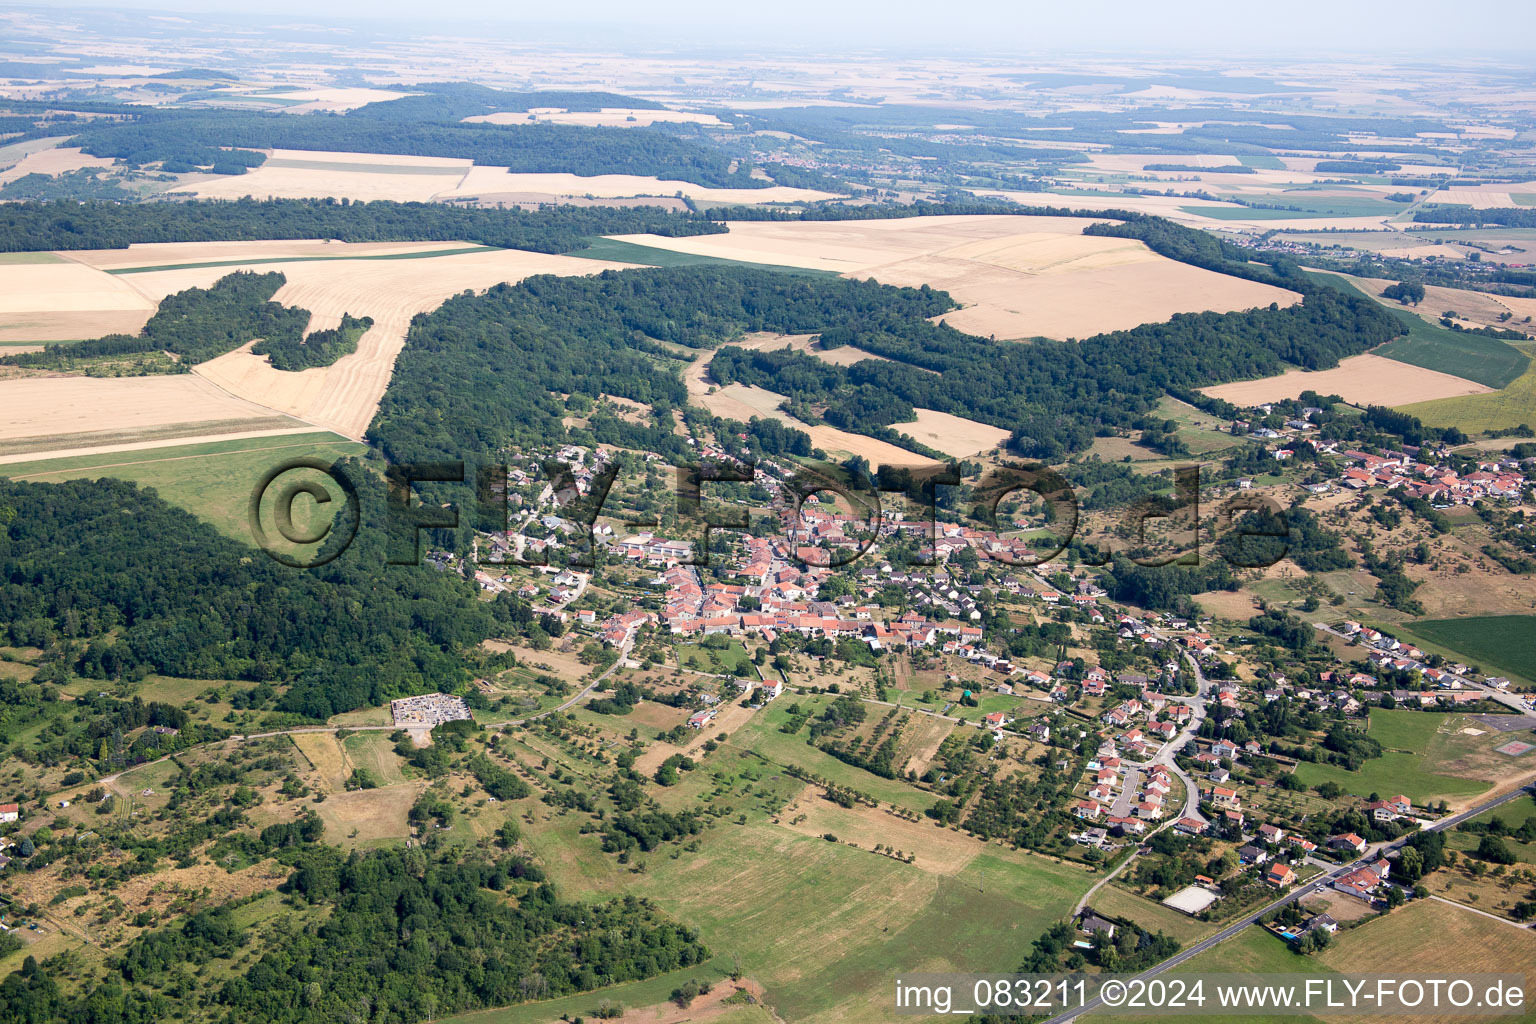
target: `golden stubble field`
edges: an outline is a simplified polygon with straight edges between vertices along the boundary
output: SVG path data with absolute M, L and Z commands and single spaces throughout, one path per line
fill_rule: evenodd
M 1321 371 L 1288 370 L 1280 375 L 1254 380 L 1235 382 L 1202 389 L 1203 393 L 1243 407 L 1297 397 L 1305 390 L 1312 390 L 1322 395 L 1336 394 L 1351 404 L 1400 405 L 1439 398 L 1486 393 L 1493 389 L 1466 379 L 1367 353 L 1342 359 L 1337 367 Z
M 809 434 L 813 445 L 832 455 L 854 455 L 864 457 L 871 465 L 910 466 L 929 464 L 931 460 L 881 440 L 844 431 L 825 424 L 811 425 L 777 408 L 786 396 L 758 387 L 735 383 L 722 387 L 716 386 L 709 377 L 708 364 L 714 353 L 710 351 L 702 354 L 684 370 L 684 380 L 690 400 L 716 415 L 746 423 L 753 417 L 776 419 L 786 425 Z
M 775 185 L 763 188 L 715 188 L 684 181 L 623 174 L 584 176 L 568 173 L 514 173 L 504 166 L 476 166 L 468 159 L 273 149 L 264 164 L 242 175 L 216 176 L 180 185 L 170 193 L 215 199 L 261 198 L 346 198 L 356 200 L 432 201 L 514 193 L 553 197 L 567 196 L 611 198 L 682 195 L 692 199 L 733 204 L 808 201 L 832 198 L 831 192 Z
M 89 168 L 108 168 L 113 166 L 113 160 L 86 155 L 79 148 L 52 148 L 28 154 L 14 164 L 0 171 L 0 186 L 34 173 L 55 177 L 65 172 Z
M 592 196 L 602 198 L 681 195 L 691 199 L 734 204 L 810 201 L 833 198 L 831 193 L 816 190 L 774 185 L 761 188 L 726 188 L 706 186 L 679 180 L 620 174 L 585 176 L 560 172 L 512 172 L 500 166 L 477 166 L 469 169 L 457 188 L 437 194 L 438 199 L 465 198 L 484 194 L 528 193 L 556 196 Z
M 942 319 L 967 333 L 1006 339 L 1037 337 L 1078 338 L 1167 319 L 1178 312 L 1229 311 L 1300 300 L 1295 293 L 1197 268 L 1161 257 L 1136 240 L 1082 235 L 1089 221 L 1081 218 L 985 215 L 832 222 L 736 222 L 727 234 L 682 238 L 641 235 L 620 236 L 622 240 L 689 253 L 759 263 L 805 267 L 902 286 L 928 285 L 948 291 L 963 307 Z
M 303 429 L 306 422 L 360 439 L 386 387 L 412 316 L 435 308 L 452 295 L 538 274 L 591 274 L 628 265 L 514 250 L 493 250 L 409 259 L 354 258 L 465 247 L 463 243 L 386 243 L 357 245 L 311 241 L 170 244 L 70 253 L 54 262 L 0 266 L 0 332 L 32 330 L 7 324 L 33 323 L 45 339 L 80 326 L 79 317 L 122 317 L 119 329 L 136 330 L 165 296 L 193 286 L 206 287 L 235 270 L 280 271 L 288 278 L 275 300 L 312 311 L 310 330 L 335 327 L 344 313 L 373 317 L 375 326 L 361 337 L 357 351 L 329 366 L 295 373 L 276 370 L 246 348 L 200 364 L 192 374 L 169 377 L 108 378 L 36 376 L 0 380 L 0 439 L 9 455 L 38 455 L 178 436 L 186 439 Z M 157 267 L 215 261 L 219 266 L 178 266 L 112 276 L 102 268 Z
M 0 380 L 0 464 L 79 454 L 102 449 L 121 450 L 179 439 L 188 444 L 200 439 L 264 436 L 309 431 L 308 427 L 265 406 L 230 394 L 193 373 L 180 375 L 111 378 L 53 375 Z
M 659 123 L 688 123 L 718 126 L 724 124 L 713 114 L 664 109 L 604 108 L 598 111 L 572 111 L 554 108 L 523 112 L 498 112 L 490 114 L 470 116 L 463 119 L 464 123 L 488 123 L 500 125 L 521 125 L 533 123 L 549 123 L 593 127 L 644 127 Z
M 1244 214 L 1245 207 L 1228 201 L 1195 199 L 1180 196 L 1131 194 L 1087 195 L 1062 192 L 1023 192 L 989 189 L 970 189 L 973 193 L 981 197 L 1006 199 L 1024 206 L 1053 206 L 1087 210 L 1126 210 L 1156 215 L 1191 226 L 1219 231 L 1265 232 L 1272 230 L 1313 231 L 1337 230 L 1344 231 L 1382 230 L 1391 218 L 1380 214 L 1375 215 L 1278 218 Z M 1217 216 L 1209 216 L 1186 208 L 1233 211 Z
M 343 313 L 374 318 L 374 326 L 361 337 L 357 350 L 330 366 L 295 372 L 278 371 L 246 347 L 200 364 L 193 373 L 227 392 L 355 439 L 363 435 L 383 394 L 413 315 L 433 310 L 450 296 L 466 290 L 482 290 L 503 282 L 514 283 L 534 274 L 591 274 L 628 265 L 515 250 L 490 250 L 407 260 L 339 260 L 177 269 L 141 273 L 125 277 L 142 295 L 157 300 L 188 287 L 208 285 L 237 269 L 281 271 L 288 281 L 274 296 L 278 302 L 311 310 L 310 331 L 338 326 Z
M 768 416 L 809 433 L 816 444 L 829 451 L 854 451 L 873 461 L 876 453 L 887 459 L 886 464 L 911 464 L 925 460 L 887 443 L 825 426 L 810 426 L 776 408 L 785 397 L 763 388 L 734 384 L 711 393 L 706 368 L 712 353 L 694 363 L 686 375 L 693 400 L 720 415 L 747 421 L 751 415 Z M 1008 438 L 1010 431 L 944 412 L 918 408 L 916 421 L 892 425 L 893 429 L 948 455 L 964 458 L 995 448 Z M 730 343 L 735 346 L 755 350 L 777 350 L 786 348 L 805 353 L 828 364 L 845 366 L 866 360 L 889 361 L 882 357 L 847 345 L 824 351 L 814 346 L 816 335 L 782 335 L 761 332 Z

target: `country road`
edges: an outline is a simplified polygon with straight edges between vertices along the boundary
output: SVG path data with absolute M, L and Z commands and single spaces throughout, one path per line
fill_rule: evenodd
M 1404 844 L 1409 836 L 1370 848 L 1362 857 L 1334 868 L 1319 877 L 1249 914 L 1215 934 L 1161 962 L 1136 976 L 1141 979 L 1147 979 L 1163 973 L 1229 940 L 1271 912 L 1324 889 L 1335 879 Z M 1526 786 L 1437 821 L 1421 831 L 1439 831 L 1453 827 L 1468 819 L 1530 792 L 1530 787 Z M 1063 1024 L 1103 1006 L 1102 1001 L 1095 996 L 1079 1008 L 1068 1011 L 1048 1019 L 1044 1024 Z

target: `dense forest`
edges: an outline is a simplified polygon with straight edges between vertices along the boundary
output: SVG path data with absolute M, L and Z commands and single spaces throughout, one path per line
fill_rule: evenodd
M 182 370 L 226 353 L 254 339 L 261 339 L 252 352 L 268 355 L 277 369 L 297 370 L 328 365 L 356 348 L 358 339 L 373 321 L 345 316 L 339 328 L 318 331 L 306 339 L 303 333 L 312 315 L 307 311 L 270 300 L 286 281 L 283 273 L 239 271 L 225 276 L 209 288 L 192 287 L 165 297 L 138 336 L 116 334 L 70 344 L 47 346 L 40 351 L 0 357 L 0 365 L 69 370 L 96 357 L 167 351 L 178 358 L 165 368 Z
M 607 234 L 652 233 L 670 236 L 722 233 L 725 227 L 691 214 L 675 214 L 656 207 L 545 207 L 537 211 L 480 209 L 440 204 L 289 199 L 239 201 L 194 201 L 130 205 L 102 202 L 55 201 L 0 204 L 0 252 L 119 248 L 142 243 L 318 238 L 352 242 L 399 241 L 463 241 L 549 253 L 562 253 L 584 248 L 590 236 Z
M 1536 227 L 1536 207 L 1507 207 L 1479 209 L 1464 205 L 1435 204 L 1421 207 L 1414 211 L 1413 220 L 1422 223 L 1455 224 L 1525 228 Z
M 282 851 L 293 870 L 283 887 L 294 898 L 327 911 L 299 926 L 277 929 L 264 943 L 239 922 L 235 904 L 197 911 L 179 924 L 141 936 L 111 963 L 108 983 L 72 996 L 32 958 L 0 984 L 0 1019 L 37 1024 L 142 1024 L 169 1019 L 188 987 L 206 987 L 206 998 L 229 1019 L 284 1024 L 318 1020 L 362 1020 L 406 1024 L 471 1010 L 587 991 L 703 963 L 710 954 L 693 932 L 666 919 L 647 902 L 630 896 L 603 903 L 563 903 L 535 866 L 516 855 L 498 859 L 395 848 L 348 854 L 324 844 L 306 844 Z M 220 984 L 207 968 L 236 961 L 235 976 Z
M 139 677 L 151 672 L 181 677 L 288 682 L 279 707 L 318 719 L 408 693 L 457 688 L 466 677 L 460 655 L 465 648 L 507 629 L 520 601 L 479 602 L 469 581 L 422 566 L 384 565 L 382 502 L 362 502 L 363 525 L 349 550 L 319 569 L 296 574 L 147 491 L 111 479 L 45 484 L 14 482 L 0 476 L 0 643 L 48 648 L 67 643 L 68 671 L 90 678 Z
M 1042 115 L 1017 111 L 884 103 L 860 105 L 767 108 L 728 115 L 742 128 L 782 131 L 816 141 L 829 148 L 859 153 L 885 149 L 889 133 L 921 131 L 941 153 L 950 149 L 945 137 L 985 135 L 994 139 L 1040 140 L 1043 132 L 1052 142 L 1107 145 L 1111 152 L 1190 154 L 1262 155 L 1274 150 L 1315 149 L 1325 151 L 1415 153 L 1434 158 L 1446 152 L 1429 145 L 1414 145 L 1391 141 L 1425 132 L 1447 132 L 1444 122 L 1429 118 L 1364 118 L 1266 110 L 1263 125 L 1233 123 L 1231 110 L 1215 106 L 1097 111 L 1074 110 Z M 1064 148 L 1030 149 L 1024 151 L 1032 159 L 1055 162 L 1083 161 L 1081 150 Z M 1204 122 L 1174 134 L 1123 134 L 1128 130 L 1154 128 L 1159 121 Z M 952 123 L 966 128 L 939 129 L 934 126 Z M 1379 141 L 1360 135 L 1365 132 L 1377 133 Z
M 381 117 L 376 109 L 371 116 L 291 115 L 208 109 L 142 111 L 135 120 L 91 126 L 67 142 L 89 154 L 137 166 L 161 162 L 169 170 L 212 166 L 216 172 L 239 173 L 262 162 L 263 154 L 237 151 L 280 149 L 388 154 L 467 159 L 479 165 L 504 166 L 515 172 L 566 172 L 580 175 L 629 174 L 692 182 L 700 185 L 744 188 L 765 187 L 771 183 L 752 177 L 747 167 L 732 168 L 731 158 L 721 151 L 650 128 L 573 126 L 542 123 L 515 126 Z
M 987 341 L 923 319 L 897 316 L 863 316 L 840 325 L 835 338 L 892 361 L 865 361 L 841 368 L 800 352 L 722 349 L 710 363 L 711 376 L 721 384 L 737 382 L 764 387 L 824 410 L 821 417 L 848 430 L 910 419 L 912 407 L 932 408 L 1012 429 L 1011 449 L 1028 458 L 1056 460 L 1091 443 L 1097 432 L 1134 426 L 1170 389 L 1280 373 L 1289 364 L 1320 370 L 1397 336 L 1401 327 L 1371 302 L 1348 297 L 1335 290 L 1297 279 L 1289 285 L 1305 295 L 1303 304 L 1227 313 L 1180 314 L 1168 322 L 1097 336 L 1078 343 L 1038 340 L 1028 345 Z
M 259 343 L 252 347 L 253 354 L 268 356 L 271 364 L 279 370 L 295 371 L 331 365 L 339 358 L 356 351 L 360 337 L 374 325 L 371 317 L 356 318 L 344 313 L 341 324 L 336 328 L 318 330 L 304 338 L 301 333 L 288 332 L 275 337 L 264 335 Z
M 607 272 L 591 277 L 532 277 L 515 286 L 499 286 L 480 296 L 464 295 L 415 320 L 368 437 L 394 462 L 489 457 L 506 444 L 548 445 L 565 438 L 566 405 L 554 392 L 597 397 L 604 392 L 651 405 L 655 419 L 641 426 L 598 410 L 583 439 L 668 454 L 685 452 L 684 440 L 673 433 L 673 415 L 687 402 L 678 357 L 658 340 L 702 349 L 751 329 L 800 334 L 854 318 L 883 316 L 918 321 L 954 307 L 948 295 L 928 289 L 903 289 L 838 279 L 815 280 L 741 268 L 694 267 Z
M 560 91 L 510 92 L 469 83 L 421 83 L 398 86 L 396 90 L 420 94 L 367 104 L 348 113 L 349 118 L 400 123 L 424 121 L 456 122 L 468 117 L 503 112 L 524 112 L 536 109 L 559 109 L 588 112 L 606 109 L 665 109 L 663 105 L 654 101 L 602 91 Z
M 671 352 L 653 340 L 706 348 L 743 331 L 821 334 L 823 346 L 851 344 L 889 359 L 834 366 L 804 353 L 723 348 L 711 361 L 711 375 L 721 385 L 737 381 L 779 392 L 843 429 L 870 432 L 912 419 L 914 407 L 938 409 L 1011 429 L 1013 450 L 1031 458 L 1054 459 L 1087 446 L 1098 432 L 1133 426 L 1171 389 L 1279 373 L 1289 364 L 1318 370 L 1389 340 L 1402 328 L 1376 304 L 1267 266 L 1238 265 L 1215 239 L 1153 218 L 1142 218 L 1114 228 L 1185 261 L 1287 286 L 1305 295 L 1303 304 L 1223 314 L 1194 314 L 1072 343 L 1041 341 L 1026 345 L 987 341 L 926 319 L 954 306 L 945 293 L 834 279 L 809 281 L 745 268 L 695 267 L 606 273 L 592 278 L 536 278 L 480 296 L 462 296 L 416 321 L 369 436 L 395 461 L 483 457 L 505 443 L 544 444 L 563 436 L 564 404 L 549 393 L 616 394 L 652 406 L 656 421 L 640 426 L 610 417 L 591 426 L 592 440 L 667 453 L 677 448 L 670 413 L 686 400 Z

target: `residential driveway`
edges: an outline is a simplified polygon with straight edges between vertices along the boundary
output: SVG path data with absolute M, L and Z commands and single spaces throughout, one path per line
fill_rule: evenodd
M 1115 816 L 1132 816 L 1131 811 L 1135 803 L 1135 798 L 1141 787 L 1143 779 L 1143 773 L 1138 769 L 1129 770 L 1123 780 L 1122 789 L 1116 797 L 1110 813 Z

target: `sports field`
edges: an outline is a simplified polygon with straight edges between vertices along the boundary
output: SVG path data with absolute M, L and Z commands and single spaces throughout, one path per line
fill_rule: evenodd
M 1489 790 L 1509 766 L 1509 759 L 1491 750 L 1508 738 L 1476 725 L 1465 716 L 1403 709 L 1391 710 L 1372 709 L 1368 734 L 1383 745 L 1382 757 L 1366 759 L 1357 772 L 1338 766 L 1303 761 L 1295 770 L 1296 777 L 1311 787 L 1332 780 L 1350 794 L 1364 798 L 1374 792 L 1384 797 L 1401 793 L 1420 805 L 1446 800 L 1454 807 L 1465 804 L 1469 799 Z

